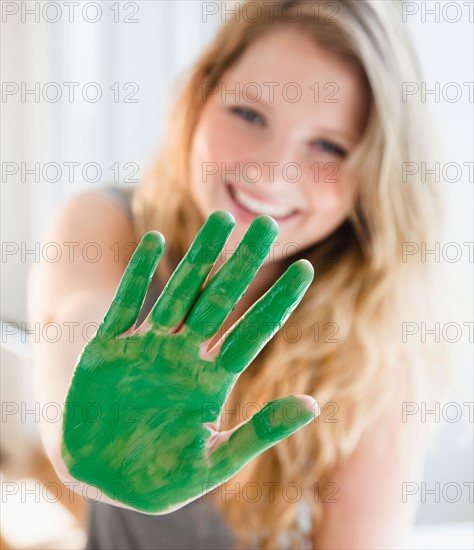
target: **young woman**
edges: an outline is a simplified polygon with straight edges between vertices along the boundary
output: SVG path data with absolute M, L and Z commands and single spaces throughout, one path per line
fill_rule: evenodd
M 340 1 L 336 2 L 240 2 L 238 15 L 229 19 L 192 68 L 169 114 L 168 129 L 155 169 L 133 190 L 111 186 L 100 191 L 80 193 L 59 210 L 46 239 L 58 242 L 98 243 L 104 253 L 95 264 L 82 258 L 37 266 L 29 281 L 30 320 L 99 323 L 109 307 L 134 245 L 150 230 L 159 230 L 167 241 L 137 325 L 143 321 L 208 216 L 217 209 L 231 212 L 237 224 L 213 268 L 211 277 L 237 247 L 255 216 L 266 213 L 278 221 L 279 233 L 270 255 L 224 325 L 229 329 L 297 259 L 305 258 L 313 264 L 316 277 L 291 317 L 240 376 L 225 405 L 219 429 L 228 430 L 252 416 L 265 403 L 290 394 L 311 394 L 321 406 L 321 417 L 258 456 L 223 485 L 171 514 L 153 516 L 115 505 L 106 499 L 90 505 L 89 548 L 229 548 L 233 547 L 398 548 L 415 516 L 416 500 L 402 501 L 403 483 L 419 481 L 424 449 L 422 424 L 402 422 L 402 403 L 421 400 L 426 386 L 419 379 L 424 367 L 437 365 L 424 345 L 403 337 L 403 323 L 418 316 L 428 304 L 430 282 L 429 263 L 404 261 L 403 244 L 429 242 L 439 218 L 439 201 L 430 175 L 423 184 L 402 178 L 403 163 L 426 161 L 434 155 L 423 104 L 403 103 L 401 82 L 419 82 L 421 77 L 401 15 L 399 2 Z M 39 345 L 34 358 L 38 399 L 63 403 L 84 339 Z M 45 448 L 63 480 L 72 480 L 58 452 L 61 435 L 57 426 L 41 426 Z

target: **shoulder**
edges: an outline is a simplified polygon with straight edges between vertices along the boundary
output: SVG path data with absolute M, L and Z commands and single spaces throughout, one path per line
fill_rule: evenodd
M 64 201 L 57 209 L 48 225 L 43 240 L 43 248 L 47 245 L 55 247 L 55 259 L 51 261 L 43 254 L 40 262 L 31 269 L 28 278 L 28 295 L 34 303 L 33 307 L 43 317 L 54 317 L 55 310 L 73 295 L 102 292 L 107 298 L 112 297 L 130 257 L 137 245 L 131 218 L 119 204 L 102 193 L 86 190 Z
M 132 189 L 124 189 L 112 185 L 96 189 L 88 189 L 69 198 L 58 207 L 52 225 L 65 219 L 68 222 L 59 229 L 63 231 L 87 230 L 87 226 L 94 230 L 98 225 L 103 231 L 111 230 L 115 232 L 120 225 L 124 224 L 124 232 L 133 232 L 129 206 L 131 201 Z

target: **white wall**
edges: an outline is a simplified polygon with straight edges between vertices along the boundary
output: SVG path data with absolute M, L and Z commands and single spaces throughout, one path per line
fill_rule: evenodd
M 450 279 L 446 281 L 447 292 L 451 292 L 463 282 L 467 285 L 463 290 L 467 313 L 444 322 L 472 322 L 473 296 L 469 281 L 473 281 L 473 264 L 463 243 L 473 241 L 473 178 L 465 164 L 474 161 L 473 100 L 465 83 L 474 81 L 473 39 L 474 35 L 473 25 L 474 7 L 473 2 L 407 2 L 405 12 L 422 64 L 427 89 L 434 89 L 439 82 L 440 97 L 428 94 L 426 98 L 438 125 L 445 157 L 440 160 L 442 167 L 451 162 L 463 167 L 462 178 L 454 182 L 440 180 L 448 189 L 448 207 L 451 213 L 445 237 L 441 245 L 451 242 L 461 244 L 464 252 L 459 263 L 444 266 Z M 473 402 L 472 345 L 462 364 L 457 365 L 460 380 L 465 390 L 464 398 L 453 391 L 444 401 L 439 403 L 439 423 L 435 414 L 426 414 L 426 426 L 434 423 L 441 428 L 435 448 L 431 452 L 426 464 L 424 485 L 417 494 L 420 504 L 418 518 L 420 522 L 438 523 L 462 519 L 471 521 L 474 513 L 473 498 L 469 493 L 469 486 L 474 480 L 472 465 L 474 461 L 472 430 L 472 421 L 469 417 L 469 408 L 463 402 Z M 456 417 L 454 406 L 446 406 L 450 401 L 460 405 L 463 415 L 458 423 L 449 420 Z M 463 89 L 463 95 L 455 102 L 451 102 L 455 95 L 455 86 L 446 86 L 451 82 Z M 455 502 L 457 487 L 462 489 L 459 501 Z M 427 409 L 436 408 L 436 404 L 427 404 Z M 454 172 L 449 172 L 448 178 L 455 179 Z M 466 278 L 460 280 L 462 273 Z M 426 491 L 435 490 L 434 494 Z

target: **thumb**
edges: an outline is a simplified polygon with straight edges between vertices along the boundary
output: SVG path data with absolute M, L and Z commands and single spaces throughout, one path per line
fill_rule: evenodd
M 248 462 L 262 452 L 294 433 L 317 417 L 320 413 L 319 405 L 313 398 L 307 395 L 291 395 L 268 403 L 248 421 L 237 426 L 231 430 L 221 433 L 209 456 L 212 466 L 212 472 L 211 476 L 217 483 L 221 483 L 234 475 Z

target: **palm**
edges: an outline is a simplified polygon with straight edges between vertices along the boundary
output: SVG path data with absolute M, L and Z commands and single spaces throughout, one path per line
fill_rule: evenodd
M 165 513 L 179 508 L 232 477 L 251 459 L 308 423 L 314 416 L 303 396 L 291 396 L 271 402 L 248 421 L 228 432 L 218 432 L 220 413 L 227 397 L 240 374 L 291 313 L 303 296 L 313 277 L 312 265 L 303 260 L 294 263 L 266 294 L 243 316 L 226 338 L 207 352 L 208 344 L 245 291 L 263 262 L 278 231 L 275 222 L 266 215 L 256 218 L 236 251 L 206 286 L 202 287 L 234 224 L 232 216 L 223 211 L 216 211 L 209 217 L 167 284 L 144 324 L 136 329 L 134 325 L 153 274 L 164 249 L 164 239 L 158 232 L 149 232 L 142 239 L 123 276 L 114 299 L 96 335 L 86 346 L 80 356 L 68 392 L 64 417 L 62 456 L 75 479 L 94 485 L 116 500 L 147 513 Z M 299 408 L 299 414 L 289 416 L 287 407 Z

